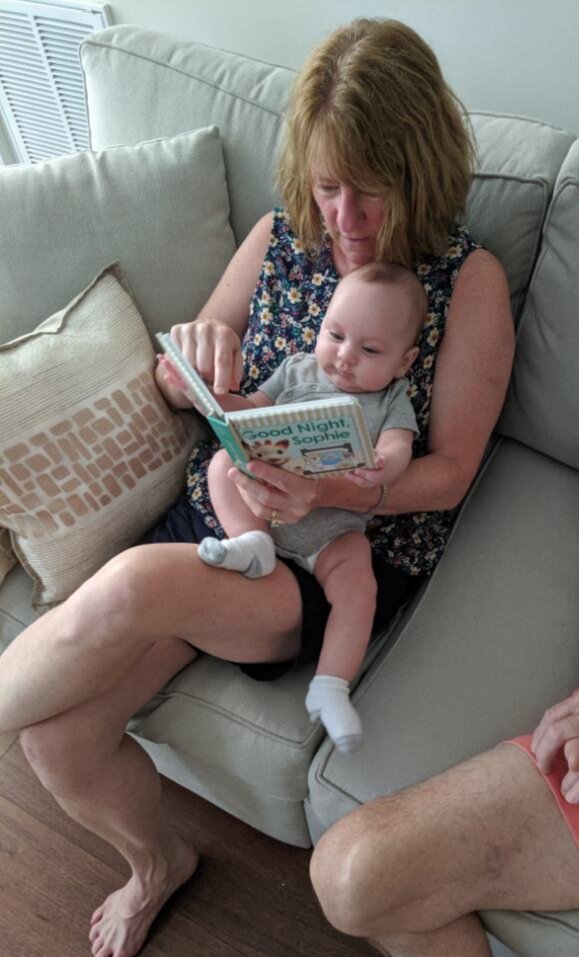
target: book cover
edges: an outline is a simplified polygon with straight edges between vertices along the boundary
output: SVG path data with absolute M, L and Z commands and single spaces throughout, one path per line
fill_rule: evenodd
M 227 423 L 232 426 L 249 458 L 262 460 L 306 477 L 317 477 L 361 467 L 372 467 L 374 458 L 372 444 L 368 433 L 361 406 L 356 398 L 344 395 L 322 400 L 226 413 Z
M 245 471 L 244 465 L 251 459 L 258 459 L 307 477 L 317 478 L 361 467 L 372 467 L 374 463 L 373 447 L 360 403 L 355 397 L 345 395 L 321 400 L 253 409 L 225 412 L 196 371 L 185 358 L 169 335 L 161 333 L 156 336 L 166 353 L 187 383 L 219 440 L 237 467 Z

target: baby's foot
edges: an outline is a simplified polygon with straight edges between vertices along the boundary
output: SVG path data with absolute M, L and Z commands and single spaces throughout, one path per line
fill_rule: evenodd
M 198 552 L 199 558 L 207 564 L 240 572 L 248 578 L 259 578 L 270 574 L 274 570 L 276 559 L 273 540 L 268 533 L 261 531 L 250 531 L 236 537 L 222 540 L 207 536 L 199 545 Z
M 305 702 L 311 721 L 321 720 L 329 736 L 339 750 L 344 753 L 350 753 L 358 749 L 361 744 L 363 735 L 361 721 L 349 698 L 349 686 L 347 681 L 334 676 L 316 675 L 310 683 Z

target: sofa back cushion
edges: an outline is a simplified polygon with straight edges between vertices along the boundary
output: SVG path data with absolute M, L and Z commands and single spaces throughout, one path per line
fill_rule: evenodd
M 63 307 L 111 261 L 119 261 L 126 273 L 140 311 L 151 332 L 169 329 L 172 324 L 193 319 L 220 277 L 236 246 L 229 222 L 229 208 L 222 149 L 216 127 L 168 138 L 92 152 L 84 151 L 30 166 L 13 166 L 0 169 L 0 344 L 32 331 L 45 318 Z
M 124 24 L 92 35 L 82 44 L 81 55 L 86 84 L 91 141 L 95 149 L 122 142 L 133 143 L 155 136 L 165 136 L 212 123 L 219 127 L 223 144 L 230 198 L 232 227 L 239 244 L 260 216 L 278 201 L 273 182 L 276 152 L 280 142 L 283 115 L 294 74 L 291 70 Z M 574 137 L 540 122 L 475 112 L 471 117 L 478 144 L 479 168 L 464 217 L 475 237 L 499 257 L 508 274 L 514 311 L 518 313 L 538 251 L 541 230 L 557 173 Z
M 574 139 L 574 135 L 534 120 L 473 111 L 470 116 L 478 151 L 477 171 L 469 197 L 465 219 L 476 239 L 497 256 L 507 273 L 514 316 L 519 317 L 540 245 L 542 229 L 560 167 Z
M 85 76 L 91 141 L 93 149 L 120 143 L 135 143 L 152 136 L 169 136 L 207 125 L 206 117 L 224 132 L 223 143 L 231 205 L 231 222 L 238 244 L 261 216 L 276 204 L 272 187 L 273 173 L 283 113 L 294 73 L 289 70 L 195 43 L 125 25 L 96 33 L 81 48 L 81 61 Z
M 532 279 L 518 331 L 517 352 L 510 388 L 499 426 L 501 432 L 579 470 L 579 445 L 577 429 L 579 418 L 579 391 L 577 387 L 577 360 L 579 349 L 579 140 L 570 150 L 558 177 L 551 206 L 547 215 L 540 254 Z

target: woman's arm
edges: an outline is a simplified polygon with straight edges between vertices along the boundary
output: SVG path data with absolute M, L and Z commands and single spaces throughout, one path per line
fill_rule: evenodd
M 449 308 L 445 335 L 438 354 L 433 387 L 429 436 L 429 454 L 419 459 L 413 459 L 401 477 L 390 486 L 385 504 L 379 511 L 388 514 L 451 509 L 461 501 L 473 480 L 504 401 L 514 354 L 514 332 L 506 277 L 498 261 L 484 249 L 471 254 L 459 272 Z M 368 511 L 376 505 L 376 490 L 359 488 L 345 478 L 326 479 L 322 482 L 307 481 L 264 463 L 254 463 L 254 472 L 272 486 L 258 485 L 238 473 L 235 479 L 246 500 L 260 517 L 269 517 L 273 508 L 287 521 L 296 521 L 315 507 L 340 507 L 356 511 Z
M 506 276 L 498 261 L 484 249 L 470 255 L 458 275 L 448 312 L 445 335 L 438 354 L 432 394 L 428 455 L 412 461 L 401 479 L 390 487 L 384 511 L 390 514 L 453 508 L 460 503 L 474 479 L 504 402 L 513 361 L 515 339 Z
M 189 361 L 212 386 L 217 394 L 238 390 L 242 372 L 241 341 L 247 325 L 249 314 L 249 302 L 255 289 L 271 233 L 273 216 L 271 212 L 262 217 L 246 238 L 233 257 L 211 296 L 194 321 L 173 326 L 170 333 Z M 175 408 L 191 408 L 192 402 L 179 388 L 167 381 L 163 365 L 159 364 L 155 371 L 156 383 L 169 403 Z

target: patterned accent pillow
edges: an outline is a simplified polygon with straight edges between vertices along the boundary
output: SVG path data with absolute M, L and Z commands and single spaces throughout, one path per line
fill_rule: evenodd
M 33 605 L 53 604 L 66 598 L 113 555 L 133 544 L 165 511 L 183 488 L 186 461 L 193 439 L 194 417 L 172 412 L 153 381 L 155 354 L 148 333 L 117 265 L 106 268 L 76 299 L 29 333 L 0 347 L 0 525 L 9 529 L 16 554 L 35 582 Z

